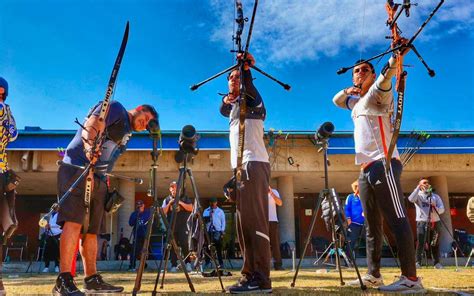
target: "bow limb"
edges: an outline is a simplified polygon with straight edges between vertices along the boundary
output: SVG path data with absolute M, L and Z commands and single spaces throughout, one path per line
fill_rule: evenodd
M 403 72 L 398 82 L 397 95 L 397 103 L 395 116 L 395 120 L 393 125 L 393 129 L 392 136 L 386 156 L 386 164 L 385 168 L 387 173 L 389 172 L 391 163 L 391 159 L 396 146 L 401 127 L 403 110 L 404 98 L 405 90 L 406 76 L 406 72 Z
M 110 104 L 113 93 L 123 57 L 128 40 L 129 30 L 129 23 L 127 22 L 120 49 L 117 56 L 109 81 L 105 96 L 102 102 L 98 119 L 102 123 L 100 128 L 97 132 L 94 142 L 91 148 L 91 158 L 89 167 L 90 167 L 86 177 L 85 185 L 84 198 L 85 213 L 83 223 L 83 243 L 85 240 L 85 236 L 89 228 L 90 216 L 90 206 L 94 185 L 94 180 L 95 164 L 99 158 L 99 154 L 105 139 L 105 131 L 106 127 L 105 120 L 110 108 Z
M 395 55 L 396 67 L 396 87 L 397 95 L 395 117 L 393 124 L 393 128 L 392 135 L 388 149 L 385 155 L 385 168 L 387 174 L 390 170 L 392 156 L 395 149 L 400 131 L 402 121 L 403 107 L 407 73 L 403 69 L 403 57 L 400 51 Z M 403 40 L 396 21 L 402 12 L 408 6 L 404 6 L 398 11 L 399 5 L 395 4 L 391 0 L 387 0 L 385 7 L 388 15 L 387 23 L 390 28 L 392 34 L 391 39 L 392 39 L 391 46 L 392 50 L 400 46 Z
M 255 17 L 258 4 L 258 0 L 255 0 L 254 6 L 247 38 L 245 49 L 243 52 L 243 57 L 239 61 L 240 79 L 241 87 L 240 85 L 239 114 L 239 126 L 238 147 L 237 156 L 236 179 L 236 184 L 240 187 L 241 178 L 242 174 L 243 158 L 245 142 L 245 123 L 247 112 L 247 92 L 245 86 L 245 80 L 246 80 L 244 68 L 252 34 Z M 243 16 L 243 11 L 241 2 L 237 0 L 236 3 L 237 14 Z M 238 52 L 242 52 L 241 44 L 239 44 Z M 240 35 L 238 38 L 240 39 Z

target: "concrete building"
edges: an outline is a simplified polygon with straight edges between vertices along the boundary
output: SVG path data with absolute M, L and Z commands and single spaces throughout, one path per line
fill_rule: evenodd
M 271 185 L 278 189 L 283 199 L 284 206 L 278 209 L 280 224 L 281 241 L 296 245 L 298 254 L 307 235 L 316 198 L 324 185 L 324 169 L 323 156 L 313 144 L 313 133 L 306 132 L 265 133 L 272 171 Z M 43 130 L 32 126 L 19 132 L 19 138 L 8 146 L 9 164 L 23 179 L 18 189 L 17 212 L 21 224 L 17 233 L 27 233 L 29 237 L 29 253 L 35 255 L 39 230 L 38 221 L 42 213 L 46 213 L 57 197 L 56 173 L 58 168 L 56 161 L 62 159 L 62 153 L 76 132 L 69 130 Z M 414 189 L 420 177 L 429 177 L 446 206 L 446 213 L 442 215 L 448 229 L 462 228 L 473 234 L 474 228 L 464 215 L 467 198 L 474 195 L 474 133 L 432 133 L 430 138 L 405 168 L 402 178 L 402 185 L 406 196 Z M 152 203 L 152 198 L 147 196 L 151 159 L 150 154 L 152 143 L 147 133 L 135 133 L 129 143 L 127 152 L 119 158 L 114 168 L 115 173 L 144 179 L 144 183 L 139 185 L 127 180 L 112 180 L 111 184 L 127 199 L 114 217 L 107 217 L 107 228 L 112 236 L 112 246 L 122 235 L 128 238 L 131 229 L 128 225 L 129 214 L 134 210 L 135 199 L 143 199 L 148 206 Z M 200 132 L 199 152 L 190 163 L 203 205 L 209 197 L 219 197 L 228 217 L 228 242 L 233 234 L 233 204 L 223 203 L 222 185 L 231 178 L 228 132 Z M 352 133 L 334 133 L 329 142 L 329 186 L 335 188 L 342 198 L 351 192 L 350 185 L 358 176 L 360 168 L 354 164 L 354 146 Z M 169 182 L 177 178 L 179 165 L 174 158 L 178 145 L 179 132 L 169 131 L 163 133 L 158 169 L 158 195 L 161 199 L 167 195 Z M 417 145 L 409 134 L 402 134 L 398 142 L 400 151 Z M 441 248 L 444 254 L 450 251 L 451 236 L 443 229 Z M 329 237 L 319 220 L 311 237 Z M 414 207 L 408 204 L 409 214 L 414 228 Z M 192 189 L 188 184 L 188 193 Z

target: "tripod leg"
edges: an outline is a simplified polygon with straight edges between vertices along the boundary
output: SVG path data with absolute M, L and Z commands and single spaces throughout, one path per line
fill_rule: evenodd
M 353 262 L 356 273 L 362 290 L 366 290 L 367 288 L 364 284 L 360 275 L 360 273 L 357 264 L 355 260 L 354 254 L 349 244 L 349 256 L 351 261 Z M 348 237 L 346 229 L 342 226 L 342 232 L 345 240 Z M 339 223 L 344 226 L 341 215 L 337 215 L 338 217 Z M 334 189 L 331 190 L 333 196 L 337 196 Z
M 176 254 L 177 258 L 180 262 L 181 267 L 184 273 L 188 283 L 190 289 L 194 294 L 195 290 L 194 287 L 192 283 L 189 275 L 186 269 L 183 257 L 182 257 L 180 252 L 178 251 L 179 249 L 177 244 L 173 236 L 171 239 L 171 244 Z M 164 278 L 165 274 L 165 271 L 163 274 L 162 283 L 162 287 L 163 285 Z
M 187 280 L 189 287 L 192 292 L 195 292 L 195 290 L 191 280 L 185 266 L 185 264 L 179 250 L 178 246 L 174 237 L 174 229 L 176 224 L 177 212 L 177 207 L 179 203 L 181 197 L 184 192 L 185 174 L 186 169 L 185 166 L 179 169 L 179 175 L 177 185 L 177 191 L 174 203 L 173 204 L 173 211 L 171 217 L 171 225 L 169 225 L 165 218 L 163 221 L 167 227 L 167 232 L 168 246 L 165 259 L 165 264 L 160 289 L 163 289 L 167 266 L 170 253 L 170 246 L 172 246 L 179 261 L 184 274 Z M 163 218 L 165 215 L 162 208 L 160 206 L 158 210 Z
M 333 265 L 335 266 L 335 264 L 333 264 L 332 257 L 333 250 L 335 247 L 335 243 L 331 243 L 332 247 L 327 253 L 322 264 Z M 331 260 L 331 261 L 329 264 L 328 261 Z
M 456 245 L 456 246 L 459 251 L 460 252 L 461 256 L 466 257 L 466 256 L 462 250 L 462 249 L 458 241 L 453 235 L 452 230 L 450 230 L 442 219 L 439 220 L 439 221 L 443 227 L 444 227 L 446 231 L 450 236 L 453 240 Z M 432 207 L 432 208 L 438 216 L 438 217 L 442 217 L 441 216 L 436 208 L 437 207 Z
M 474 253 L 474 247 L 473 247 L 467 260 L 465 266 L 465 268 L 467 268 L 472 256 Z
M 320 256 L 320 257 L 312 264 L 316 266 L 321 259 L 330 252 L 330 250 L 332 247 L 334 243 L 332 241 L 329 245 L 323 252 Z M 323 264 L 326 262 L 328 257 L 326 256 L 324 261 Z
M 171 243 L 172 242 L 168 241 L 167 246 L 165 254 L 165 258 L 164 263 L 163 273 L 160 286 L 160 289 L 163 289 L 164 287 L 164 281 L 167 269 L 168 263 L 169 258 L 171 250 Z M 176 250 L 177 254 L 179 251 L 180 250 Z M 168 239 L 170 240 L 172 238 L 167 238 L 167 241 Z
M 40 272 L 42 263 L 44 262 L 44 256 L 45 252 L 46 242 L 47 237 L 45 233 L 44 235 L 45 235 L 42 245 L 41 255 L 40 262 L 38 268 L 38 275 Z
M 342 270 L 341 266 L 339 253 L 340 243 L 339 238 L 336 232 L 335 225 L 336 227 L 334 215 L 333 214 L 331 218 L 332 226 L 331 224 L 332 232 L 332 238 L 335 243 L 336 268 L 338 269 L 340 278 L 340 282 L 341 286 L 345 285 L 344 280 L 343 282 Z M 331 214 L 335 212 L 333 212 L 334 207 L 333 202 L 333 196 L 329 194 L 329 192 L 325 190 L 325 197 L 329 198 L 329 202 L 330 212 Z M 337 216 L 341 216 L 338 213 Z
M 185 267 L 183 259 L 180 253 L 179 248 L 176 242 L 173 234 L 171 234 L 168 239 L 168 244 L 165 256 L 165 262 L 163 270 L 163 274 L 161 282 L 160 289 L 163 289 L 164 285 L 164 281 L 166 273 L 166 269 L 168 264 L 169 256 L 170 256 L 171 248 L 176 252 L 177 258 L 180 262 L 184 273 L 191 291 L 191 292 L 195 292 L 195 290 L 188 273 Z M 163 218 L 164 217 L 164 213 L 162 208 L 161 207 L 157 209 Z M 169 225 L 167 220 L 163 219 L 165 225 L 169 230 Z M 157 278 L 158 280 L 159 276 L 159 274 Z M 157 281 L 155 284 L 156 285 Z
M 156 277 L 154 287 L 152 294 L 153 296 L 156 295 L 156 292 L 160 276 L 160 275 L 163 265 L 164 254 L 162 254 Z
M 190 179 L 195 197 L 195 202 L 197 207 L 198 215 L 198 220 L 200 227 L 201 231 L 203 231 L 206 243 L 208 244 L 211 259 L 215 267 L 218 277 L 222 291 L 222 292 L 226 292 L 222 281 L 220 268 L 215 257 L 216 251 L 215 245 L 211 240 L 208 233 L 204 222 L 202 216 L 203 212 L 200 204 L 200 200 L 195 181 L 191 169 L 187 168 L 187 172 Z
M 302 261 L 303 260 L 308 247 L 310 242 L 312 233 L 315 226 L 318 211 L 319 211 L 323 195 L 320 194 L 320 195 L 313 213 L 311 224 L 306 239 L 304 248 L 300 256 L 296 270 L 291 284 L 291 287 L 295 287 L 296 278 L 297 278 Z
M 393 249 L 389 243 L 389 242 L 385 234 L 386 233 L 383 233 L 383 237 L 384 241 L 387 245 L 388 246 L 391 253 L 393 257 L 398 268 L 400 268 L 400 266 L 399 261 L 397 256 L 395 256 L 395 254 L 393 250 Z
M 344 251 L 344 250 L 341 245 L 340 254 L 343 258 L 345 262 L 348 265 L 346 266 L 352 267 L 352 263 L 345 252 Z
M 154 205 L 152 208 L 153 213 L 150 217 L 148 221 L 145 239 L 142 247 L 140 260 L 139 267 L 137 271 L 137 275 L 135 280 L 135 284 L 133 290 L 133 295 L 135 295 L 140 291 L 142 278 L 147 258 L 148 258 L 149 252 L 148 248 L 150 241 L 153 223 L 155 218 L 156 212 L 156 208 Z M 134 240 L 134 248 L 135 250 L 136 237 L 135 235 Z M 132 259 L 135 260 L 135 257 Z M 136 228 L 138 227 L 137 225 Z

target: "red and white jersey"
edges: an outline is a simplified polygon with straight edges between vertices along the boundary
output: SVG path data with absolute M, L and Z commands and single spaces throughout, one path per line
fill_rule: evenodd
M 352 110 L 351 114 L 354 124 L 354 136 L 356 157 L 355 162 L 357 165 L 378 160 L 384 158 L 388 151 L 392 135 L 391 114 L 393 110 L 393 94 L 391 89 L 387 91 L 379 89 L 375 82 L 363 97 L 348 96 L 346 103 L 347 108 Z M 400 157 L 396 147 L 391 157 Z

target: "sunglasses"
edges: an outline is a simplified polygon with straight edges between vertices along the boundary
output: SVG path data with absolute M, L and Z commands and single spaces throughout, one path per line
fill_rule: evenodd
M 354 69 L 354 73 L 358 73 L 361 72 L 365 73 L 371 71 L 372 71 L 370 67 L 360 67 L 362 68 L 358 68 Z

